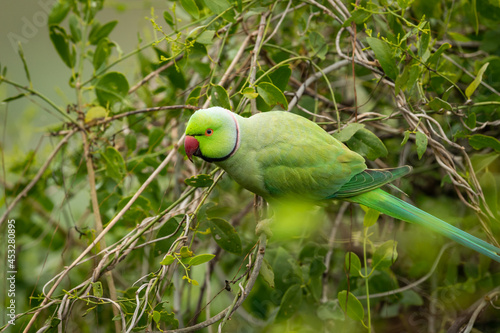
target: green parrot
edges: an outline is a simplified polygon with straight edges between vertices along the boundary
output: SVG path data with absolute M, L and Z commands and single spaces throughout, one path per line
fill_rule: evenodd
M 226 171 L 229 176 L 243 187 L 267 200 L 272 206 L 274 202 L 291 199 L 304 201 L 319 202 L 331 199 L 339 199 L 361 204 L 398 219 L 425 226 L 457 242 L 500 262 L 500 249 L 445 222 L 380 189 L 384 185 L 411 172 L 411 167 L 407 166 L 389 169 L 367 169 L 364 158 L 327 133 L 315 123 L 293 113 L 278 111 L 259 113 L 247 119 L 221 107 L 214 107 L 199 110 L 192 115 L 186 127 L 185 151 L 191 162 L 193 155 L 214 163 Z

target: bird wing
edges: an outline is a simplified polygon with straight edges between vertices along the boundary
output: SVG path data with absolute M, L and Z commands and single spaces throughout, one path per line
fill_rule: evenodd
M 364 158 L 349 149 L 343 144 L 325 132 L 322 128 L 300 116 L 285 112 L 269 112 L 259 114 L 250 118 L 254 130 L 253 145 L 259 151 L 256 157 L 264 185 L 271 198 L 286 197 L 314 200 L 324 200 L 336 192 L 355 175 L 366 169 Z
M 402 167 L 383 169 L 367 169 L 358 174 L 353 177 L 346 183 L 332 196 L 329 198 L 346 198 L 376 189 L 397 179 L 411 172 L 412 168 L 411 166 L 402 166 Z

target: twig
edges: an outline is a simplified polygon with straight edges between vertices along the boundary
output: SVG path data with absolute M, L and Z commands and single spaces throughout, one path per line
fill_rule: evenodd
M 174 59 L 159 67 L 159 68 L 145 76 L 143 79 L 131 88 L 129 89 L 128 94 L 132 94 L 133 93 L 143 85 L 163 71 L 167 69 L 179 61 L 184 57 L 184 53 L 183 53 L 179 55 Z
M 242 304 L 249 294 L 252 289 L 259 274 L 260 269 L 264 258 L 266 247 L 266 243 L 267 239 L 265 233 L 261 233 L 259 240 L 259 247 L 253 271 L 252 272 L 245 287 L 245 290 L 233 306 L 229 306 L 218 314 L 202 322 L 195 325 L 180 329 L 167 331 L 165 332 L 174 333 L 179 333 L 192 332 L 203 328 L 213 324 L 220 320 L 230 311 L 232 313 Z
M 66 135 L 59 143 L 46 160 L 35 176 L 31 181 L 16 197 L 13 201 L 8 207 L 5 211 L 0 218 L 0 226 L 6 219 L 8 215 L 21 199 L 27 195 L 28 193 L 35 185 L 40 179 L 54 158 L 58 152 L 77 130 L 73 129 L 68 133 Z

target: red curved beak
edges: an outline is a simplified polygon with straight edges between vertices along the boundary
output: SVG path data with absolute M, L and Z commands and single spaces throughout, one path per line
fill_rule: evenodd
M 190 136 L 186 136 L 185 138 L 184 145 L 185 151 L 187 156 L 191 162 L 193 162 L 192 157 L 193 155 L 197 156 L 197 152 L 199 155 L 199 143 L 196 139 L 195 137 Z

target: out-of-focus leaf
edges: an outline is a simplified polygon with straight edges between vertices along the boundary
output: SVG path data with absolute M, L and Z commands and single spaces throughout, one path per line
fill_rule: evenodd
M 242 93 L 246 98 L 250 99 L 254 99 L 258 97 L 258 93 L 256 93 L 254 88 L 250 87 L 247 87 L 243 89 Z
M 363 225 L 367 228 L 373 226 L 377 221 L 379 217 L 380 213 L 380 212 L 376 210 L 371 208 L 367 208 L 367 210 L 365 213 Z
M 103 295 L 103 290 L 102 283 L 99 281 L 92 283 L 93 295 L 96 297 L 102 297 Z
M 168 265 L 172 264 L 175 260 L 175 259 L 172 255 L 168 255 L 159 263 L 162 265 Z
M 500 141 L 497 139 L 493 137 L 481 134 L 475 134 L 468 137 L 469 141 L 469 143 L 474 149 L 478 150 L 486 148 L 491 148 L 497 152 L 498 153 L 500 153 Z
M 202 264 L 207 262 L 211 260 L 216 256 L 212 254 L 201 254 L 193 257 L 192 257 L 188 263 L 189 265 L 194 266 Z
M 205 30 L 196 37 L 196 42 L 206 45 L 210 45 L 213 43 L 213 39 L 215 35 L 215 30 Z
M 417 151 L 419 159 L 421 159 L 423 155 L 426 151 L 428 143 L 428 139 L 426 135 L 424 133 L 417 131 L 416 134 L 416 141 Z
M 70 46 L 66 31 L 62 28 L 56 25 L 52 25 L 49 29 L 49 35 L 52 42 L 57 52 L 63 61 L 69 68 L 73 68 L 75 64 L 75 54 L 70 51 Z
M 285 66 L 281 66 L 271 73 L 270 72 L 269 77 L 274 85 L 283 92 L 284 92 L 288 84 L 292 72 L 291 68 L 287 65 Z
M 345 256 L 345 270 L 349 272 L 349 276 L 353 277 L 360 276 L 361 266 L 361 262 L 358 256 L 353 252 L 347 252 Z
M 230 3 L 226 0 L 204 0 L 205 3 L 208 8 L 215 14 L 220 14 L 224 11 L 230 7 L 231 7 Z
M 479 173 L 480 172 L 487 167 L 492 163 L 497 160 L 500 156 L 500 154 L 496 152 L 492 152 L 488 154 L 476 154 L 471 157 L 471 160 L 475 173 Z
M 315 55 L 322 60 L 324 60 L 326 55 L 328 51 L 328 46 L 325 41 L 324 37 L 320 34 L 317 32 L 313 31 L 309 33 L 309 43 Z
M 468 99 L 469 98 L 470 100 L 470 98 L 480 84 L 481 84 L 483 75 L 487 68 L 489 64 L 489 62 L 487 62 L 479 70 L 477 75 L 471 84 L 466 88 L 465 93 Z
M 209 187 L 213 184 L 213 180 L 211 176 L 207 174 L 198 174 L 200 175 L 190 177 L 190 178 L 185 179 L 185 183 L 189 186 L 196 187 Z
M 121 154 L 113 147 L 110 146 L 106 148 L 104 155 L 102 154 L 103 159 L 106 165 L 106 173 L 112 178 L 118 181 L 122 180 L 126 173 L 126 169 L 124 160 Z
M 441 99 L 436 97 L 437 98 L 433 98 L 428 104 L 428 105 L 431 109 L 435 111 L 446 110 L 450 111 L 452 108 L 451 104 Z
M 164 138 L 165 134 L 164 130 L 158 127 L 153 127 L 150 131 L 149 133 L 148 140 L 149 151 L 153 151 L 161 142 Z
M 380 64 L 386 75 L 393 80 L 397 80 L 396 79 L 399 73 L 396 59 L 394 56 L 394 51 L 387 42 L 377 38 L 371 37 L 367 37 L 367 41 L 370 46 L 374 52 L 376 57 Z
M 186 101 L 187 104 L 190 105 L 196 106 L 198 105 L 199 97 L 200 99 L 201 88 L 202 87 L 198 86 L 191 91 Z
M 451 48 L 451 44 L 447 43 L 445 43 L 441 45 L 436 52 L 432 54 L 432 55 L 428 60 L 427 64 L 430 66 L 435 66 L 440 58 L 442 54 L 442 53 Z
M 93 60 L 93 66 L 96 71 L 101 67 L 101 65 L 105 64 L 108 58 L 111 53 L 111 49 L 109 41 L 107 38 L 102 38 L 104 39 L 101 39 L 99 43 L 98 43 L 94 53 Z
M 214 219 L 209 219 L 209 223 L 212 235 L 217 244 L 223 249 L 229 252 L 236 254 L 241 254 L 242 246 L 240 238 L 233 226 L 226 221 L 222 219 L 218 218 L 212 218 Z
M 380 269 L 390 267 L 397 258 L 398 254 L 396 249 L 397 243 L 393 240 L 388 240 L 381 245 L 377 247 L 373 255 L 372 261 L 373 269 L 377 268 Z
M 73 14 L 71 14 L 69 18 L 69 24 L 72 40 L 76 43 L 80 41 L 82 37 L 81 28 L 80 30 L 79 20 L 77 16 Z
M 129 85 L 127 80 L 123 74 L 118 72 L 109 72 L 100 78 L 97 82 L 95 86 L 95 92 L 98 99 L 101 105 L 105 106 L 109 104 L 110 106 L 117 102 L 121 101 L 128 95 Z
M 90 123 L 98 120 L 105 119 L 107 115 L 107 111 L 104 107 L 100 106 L 96 106 L 91 108 L 86 112 L 85 117 L 85 123 Z
M 383 157 L 387 156 L 388 152 L 387 149 L 380 139 L 374 134 L 365 128 L 362 128 L 357 131 L 354 134 L 346 143 L 351 149 L 371 160 L 375 160 L 376 158 Z
M 172 28 L 174 28 L 174 20 L 172 16 L 168 11 L 164 11 L 163 14 L 164 19 L 167 24 Z
M 229 97 L 227 92 L 222 86 L 218 85 L 214 85 L 212 88 L 211 95 L 211 101 L 214 106 L 217 106 L 222 107 L 228 110 L 230 110 L 231 109 Z
M 280 320 L 291 318 L 300 307 L 302 303 L 303 297 L 302 289 L 299 284 L 295 284 L 288 288 L 288 289 L 285 293 L 281 301 L 280 308 L 277 315 L 277 319 Z
M 267 284 L 272 288 L 275 288 L 273 267 L 272 269 L 272 267 L 266 259 L 265 258 L 262 264 L 261 269 L 259 273 Z
M 55 5 L 54 4 L 50 13 L 49 12 L 48 21 L 48 25 L 56 25 L 62 22 L 67 15 L 71 7 L 70 2 L 65 0 L 59 0 Z
M 108 36 L 112 31 L 117 24 L 119 22 L 115 20 L 116 21 L 111 21 L 103 25 L 91 30 L 89 34 L 89 41 L 92 45 L 96 45 L 102 39 Z
M 339 302 L 339 304 L 343 311 L 352 319 L 363 322 L 364 318 L 364 309 L 360 301 L 351 293 L 347 294 L 347 290 L 344 290 L 339 292 L 337 297 Z
M 401 146 L 404 146 L 407 142 L 410 136 L 411 132 L 407 130 L 404 133 L 404 137 L 402 141 Z
M 180 0 L 181 5 L 187 13 L 193 17 L 193 18 L 198 19 L 199 17 L 199 9 L 194 0 Z
M 359 130 L 365 127 L 364 124 L 358 123 L 351 123 L 347 125 L 347 126 L 340 130 L 340 132 L 335 132 L 333 135 L 336 139 L 342 142 L 346 142 L 347 141 Z
M 259 95 L 264 101 L 267 105 L 271 107 L 275 105 L 280 105 L 284 110 L 288 110 L 288 103 L 282 91 L 277 88 L 276 86 L 271 83 L 265 82 L 260 82 L 257 86 L 257 90 Z

